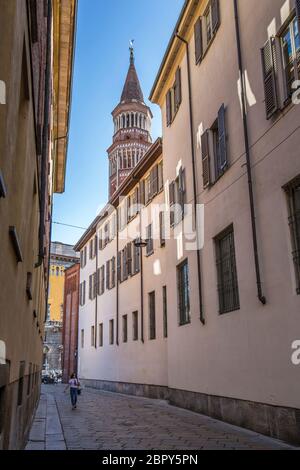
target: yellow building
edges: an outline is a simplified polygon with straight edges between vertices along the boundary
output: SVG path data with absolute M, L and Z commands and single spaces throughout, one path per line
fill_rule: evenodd
M 46 371 L 57 370 L 61 370 L 62 362 L 62 339 L 64 292 L 65 270 L 79 261 L 78 257 L 74 251 L 72 246 L 63 244 L 58 242 L 53 242 L 51 245 L 50 257 L 49 276 L 49 283 L 48 306 L 45 328 L 43 367 Z

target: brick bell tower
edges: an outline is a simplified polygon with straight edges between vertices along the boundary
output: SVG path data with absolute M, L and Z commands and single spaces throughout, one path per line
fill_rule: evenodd
M 133 40 L 130 45 L 130 64 L 120 102 L 112 113 L 114 125 L 114 130 L 113 143 L 107 151 L 109 160 L 109 197 L 111 198 L 116 191 L 138 163 L 152 144 L 151 131 L 151 123 L 153 115 L 150 109 L 144 102 L 144 98 L 136 71 L 133 44 Z

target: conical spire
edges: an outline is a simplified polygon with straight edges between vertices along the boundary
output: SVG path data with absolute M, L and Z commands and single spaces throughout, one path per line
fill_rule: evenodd
M 134 100 L 140 102 L 144 102 L 144 98 L 143 95 L 137 74 L 134 63 L 134 54 L 133 41 L 131 41 L 130 46 L 130 64 L 128 72 L 123 90 L 121 98 L 121 102 L 130 102 Z

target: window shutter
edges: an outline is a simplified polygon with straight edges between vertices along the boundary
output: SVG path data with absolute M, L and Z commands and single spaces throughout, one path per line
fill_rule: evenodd
M 89 278 L 89 298 L 91 301 L 92 297 L 92 275 L 90 275 Z
M 160 245 L 161 247 L 165 246 L 165 214 L 164 212 L 160 212 L 159 216 L 160 232 Z
M 105 268 L 104 264 L 101 268 L 101 293 L 102 295 L 105 291 Z
M 132 274 L 132 248 L 131 243 L 128 243 L 127 246 L 127 273 L 130 277 Z
M 219 0 L 211 0 L 211 4 L 212 20 L 212 30 L 213 34 L 215 34 L 220 24 L 220 17 Z
M 195 47 L 195 52 L 196 64 L 200 63 L 202 59 L 203 53 L 203 48 L 202 29 L 202 20 L 200 16 L 196 22 L 194 27 Z
M 139 184 L 139 204 L 144 205 L 145 203 L 145 181 L 143 180 L 141 180 Z
M 174 225 L 174 220 L 175 220 L 174 216 L 175 216 L 174 212 L 173 207 L 175 203 L 175 182 L 171 182 L 169 186 L 169 194 L 170 212 L 170 224 L 171 226 Z
M 158 191 L 158 165 L 154 165 L 156 166 L 153 169 L 153 185 L 152 196 L 156 195 Z
M 84 266 L 86 266 L 87 262 L 87 247 L 85 247 L 84 250 Z
M 110 286 L 110 261 L 107 261 L 106 264 L 106 289 L 109 290 Z
M 98 242 L 98 238 L 96 234 L 94 241 L 94 257 L 96 256 L 97 252 Z
M 97 272 L 95 272 L 93 276 L 93 300 L 97 295 Z
M 114 256 L 111 261 L 112 267 L 112 276 L 111 285 L 113 289 L 115 286 L 115 263 L 116 259 Z
M 296 6 L 296 15 L 298 22 L 298 29 L 300 35 L 300 0 L 295 0 Z
M 83 284 L 83 294 L 82 305 L 86 305 L 85 304 L 86 298 L 85 300 L 86 292 L 86 281 L 84 281 Z
M 133 213 L 134 217 L 138 212 L 139 195 L 139 189 L 140 188 L 136 187 L 134 192 L 134 196 L 133 205 L 134 203 Z
M 89 258 L 92 259 L 93 242 L 93 240 L 90 240 L 89 247 Z
M 264 82 L 265 97 L 266 115 L 267 119 L 269 119 L 277 112 L 278 108 L 277 96 L 276 77 L 276 67 L 274 55 L 274 49 L 275 45 L 274 38 L 270 38 L 262 49 L 261 51 L 262 57 L 263 76 Z
M 178 67 L 176 71 L 175 80 L 175 103 L 176 109 L 180 106 L 182 99 L 181 80 L 181 69 Z
M 210 177 L 210 162 L 209 141 L 209 133 L 207 129 L 201 137 L 202 155 L 202 159 L 203 179 L 203 185 L 205 189 L 210 183 L 211 182 Z
M 167 126 L 170 126 L 172 121 L 171 110 L 171 90 L 169 90 L 166 96 L 166 110 L 167 122 Z
M 227 155 L 226 134 L 225 113 L 225 107 L 223 103 L 218 113 L 218 141 L 219 145 L 218 160 L 219 158 L 218 165 L 218 172 L 219 174 L 226 168 L 227 164 Z
M 82 269 L 83 267 L 84 255 L 83 250 L 80 252 L 80 265 Z
M 121 252 L 118 252 L 117 259 L 117 281 L 120 282 L 122 281 L 121 274 Z
M 161 161 L 158 166 L 158 189 L 159 191 L 163 189 L 163 162 Z
M 185 197 L 186 192 L 185 173 L 185 169 L 184 169 L 181 167 L 179 171 L 179 202 L 182 208 L 182 211 L 184 211 Z

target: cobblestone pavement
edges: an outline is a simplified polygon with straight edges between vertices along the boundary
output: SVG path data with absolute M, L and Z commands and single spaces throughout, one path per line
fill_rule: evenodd
M 90 389 L 84 389 L 79 399 L 77 410 L 72 410 L 68 393 L 63 394 L 64 386 L 60 385 L 49 386 L 43 386 L 40 406 L 31 433 L 27 449 L 92 450 L 120 450 L 124 449 L 135 450 L 141 449 L 148 450 L 170 450 L 233 449 L 285 449 L 294 448 L 281 442 L 244 429 L 229 425 L 208 417 L 170 406 L 166 402 L 122 395 Z M 46 416 L 44 422 L 41 416 Z M 45 410 L 41 414 L 41 407 Z

